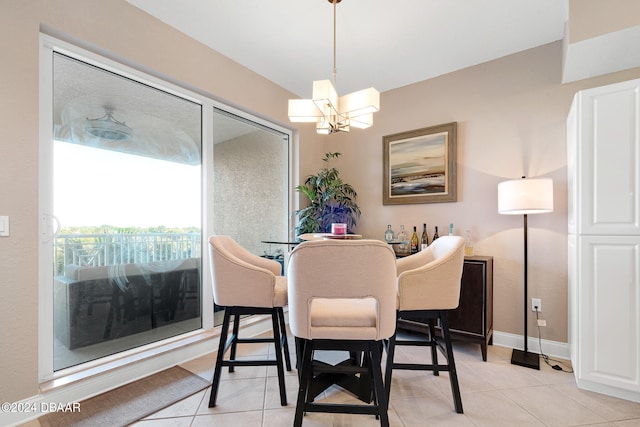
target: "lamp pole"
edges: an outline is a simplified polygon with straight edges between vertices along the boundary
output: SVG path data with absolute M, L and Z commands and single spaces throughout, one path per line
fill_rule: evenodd
M 524 323 L 524 350 L 513 349 L 511 363 L 517 365 L 540 370 L 538 353 L 530 353 L 528 350 L 528 218 L 527 213 L 523 214 L 524 242 L 524 297 L 523 301 Z

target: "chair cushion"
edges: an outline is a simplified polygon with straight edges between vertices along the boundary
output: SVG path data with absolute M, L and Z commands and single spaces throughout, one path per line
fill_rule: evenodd
M 314 298 L 311 302 L 311 327 L 375 327 L 377 315 L 377 301 L 373 298 Z
M 376 338 L 378 305 L 374 298 L 314 298 L 310 305 L 310 336 L 314 339 L 337 339 L 364 340 Z

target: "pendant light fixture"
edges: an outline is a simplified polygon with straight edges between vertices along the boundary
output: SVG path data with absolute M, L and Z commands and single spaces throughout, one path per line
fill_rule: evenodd
M 333 83 L 329 80 L 313 81 L 313 88 L 312 99 L 290 99 L 288 106 L 288 115 L 291 122 L 315 122 L 317 133 L 322 134 L 331 134 L 337 132 L 349 132 L 350 127 L 361 128 L 369 128 L 373 123 L 373 113 L 379 111 L 379 92 L 373 87 L 338 97 L 335 87 L 336 83 L 336 5 L 342 0 L 328 0 L 333 6 L 334 25 L 333 40 Z

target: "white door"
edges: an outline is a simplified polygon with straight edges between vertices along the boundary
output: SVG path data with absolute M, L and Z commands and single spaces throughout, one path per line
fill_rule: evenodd
M 577 326 L 579 336 L 578 343 L 579 365 L 573 367 L 577 370 L 577 381 L 608 386 L 639 393 L 640 387 L 640 236 L 579 236 L 578 241 L 579 259 L 577 285 Z
M 569 118 L 569 149 L 578 150 L 578 163 L 577 167 L 569 160 L 568 169 L 570 173 L 575 166 L 578 177 L 577 183 L 569 183 L 571 188 L 579 192 L 579 204 L 576 211 L 570 210 L 570 218 L 578 215 L 577 223 L 579 228 L 576 234 L 603 235 L 640 235 L 640 79 L 588 90 L 579 93 L 573 106 L 579 108 L 577 115 L 579 121 L 577 141 L 572 136 L 573 111 Z M 574 153 L 568 153 L 568 159 L 573 158 Z

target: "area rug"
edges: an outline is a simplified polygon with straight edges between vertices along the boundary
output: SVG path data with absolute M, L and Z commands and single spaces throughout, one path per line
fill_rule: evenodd
M 72 412 L 55 412 L 40 417 L 39 421 L 42 427 L 110 427 L 125 426 L 139 420 L 198 392 L 209 386 L 210 382 L 180 367 L 176 366 L 118 388 L 80 402 L 80 411 Z

